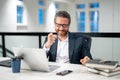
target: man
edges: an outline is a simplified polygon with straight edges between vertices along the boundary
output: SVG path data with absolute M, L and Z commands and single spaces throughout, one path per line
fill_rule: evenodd
M 66 63 L 82 64 L 85 64 L 88 60 L 92 59 L 92 57 L 90 53 L 90 49 L 88 49 L 86 42 L 84 39 L 85 38 L 76 34 L 70 33 L 69 31 L 69 27 L 71 22 L 71 18 L 68 12 L 64 11 L 58 11 L 55 16 L 54 21 L 55 26 L 55 30 L 57 34 L 58 35 L 54 35 L 53 33 L 48 34 L 48 38 L 45 44 L 44 43 L 44 48 L 47 53 L 48 58 L 49 56 L 49 61 L 59 62 Z

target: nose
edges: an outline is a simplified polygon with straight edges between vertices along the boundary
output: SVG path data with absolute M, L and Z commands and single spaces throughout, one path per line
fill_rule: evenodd
M 65 28 L 61 25 L 59 28 L 59 30 L 63 30 Z

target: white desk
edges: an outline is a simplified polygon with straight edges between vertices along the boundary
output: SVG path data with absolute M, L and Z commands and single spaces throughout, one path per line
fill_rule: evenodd
M 0 80 L 120 80 L 120 75 L 113 76 L 111 77 L 107 77 L 100 75 L 95 74 L 88 72 L 86 67 L 82 65 L 70 64 L 61 64 L 53 63 L 51 64 L 55 65 L 53 64 L 58 65 L 61 67 L 53 71 L 48 73 L 44 72 L 40 72 L 27 70 L 21 70 L 21 72 L 19 73 L 12 73 L 11 68 L 4 67 L 0 66 Z M 56 75 L 57 72 L 63 70 L 67 70 L 65 69 L 73 70 L 73 72 L 65 76 L 60 76 Z M 2 60 L 5 58 L 1 58 L 0 56 L 0 60 Z

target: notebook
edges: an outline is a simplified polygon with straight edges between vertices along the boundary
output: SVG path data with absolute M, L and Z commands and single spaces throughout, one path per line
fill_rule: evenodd
M 98 59 L 94 59 L 89 61 L 84 65 L 88 66 L 86 67 L 97 68 L 100 69 L 98 68 L 103 69 L 115 69 L 118 65 L 119 64 L 118 61 L 111 61 Z
M 95 68 L 89 68 L 89 67 L 86 69 L 91 72 L 94 73 L 109 77 L 110 76 L 120 75 L 120 70 L 119 69 L 120 69 L 120 67 L 117 68 L 118 70 L 115 71 L 111 71 L 111 72 L 106 72 L 107 71 L 99 70 L 99 69 L 95 69 Z M 119 69 L 118 69 L 119 68 Z
M 21 62 L 21 69 L 29 69 L 37 71 L 42 71 L 47 72 L 52 71 L 60 67 L 56 65 L 52 65 L 52 66 L 48 64 L 48 60 L 46 54 L 46 52 L 41 48 L 37 49 L 39 48 L 13 48 L 14 55 L 17 56 L 22 56 L 23 58 L 23 60 Z

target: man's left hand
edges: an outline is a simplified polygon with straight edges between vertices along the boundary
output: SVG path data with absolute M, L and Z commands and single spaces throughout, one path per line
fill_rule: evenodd
M 86 62 L 90 60 L 91 59 L 87 56 L 84 57 L 84 58 L 80 60 L 80 61 L 84 66 Z

